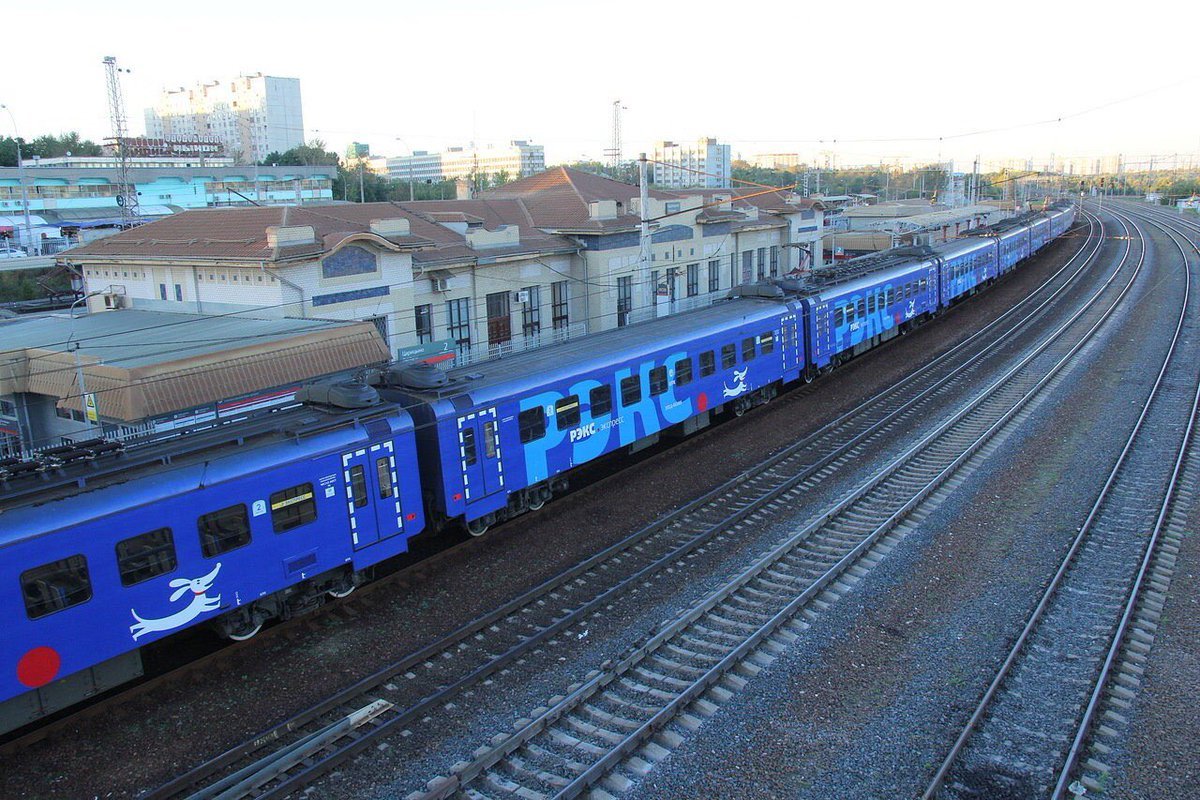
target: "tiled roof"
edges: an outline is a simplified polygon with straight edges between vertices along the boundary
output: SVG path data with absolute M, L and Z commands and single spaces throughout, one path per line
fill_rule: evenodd
M 373 238 L 380 244 L 398 249 L 409 249 L 429 246 L 429 242 L 417 235 L 380 237 L 370 233 L 369 221 L 387 216 L 404 216 L 389 204 L 368 204 L 359 208 L 375 207 L 368 220 L 342 211 L 352 206 L 348 205 L 239 207 L 189 210 L 66 251 L 62 257 L 68 260 L 74 257 L 128 257 L 276 261 L 305 256 L 319 256 L 351 237 Z M 274 248 L 268 243 L 267 227 L 311 226 L 316 234 L 316 242 Z
M 541 228 L 565 231 L 603 231 L 636 227 L 640 221 L 636 215 L 623 213 L 611 219 L 595 220 L 590 218 L 589 203 L 614 199 L 627 209 L 631 198 L 639 196 L 639 187 L 567 167 L 559 166 L 529 177 L 482 192 L 479 197 L 486 200 L 515 199 L 522 201 L 534 223 Z M 676 195 L 651 189 L 650 196 L 662 199 L 672 199 Z

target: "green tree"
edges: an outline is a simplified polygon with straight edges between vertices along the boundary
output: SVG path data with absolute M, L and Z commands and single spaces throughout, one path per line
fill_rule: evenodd
M 82 139 L 77 132 L 72 131 L 58 135 L 44 134 L 30 141 L 20 138 L 20 146 L 22 158 L 29 159 L 36 156 L 43 158 L 54 158 L 66 156 L 68 152 L 74 156 L 98 156 L 103 155 L 102 147 L 91 140 Z M 17 139 L 6 137 L 0 139 L 0 166 L 13 167 L 17 166 Z

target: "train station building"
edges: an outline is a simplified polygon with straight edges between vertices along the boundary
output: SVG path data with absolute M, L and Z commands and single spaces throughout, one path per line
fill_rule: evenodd
M 452 358 L 459 365 L 713 303 L 738 284 L 796 273 L 821 262 L 822 203 L 783 191 L 741 192 L 730 190 L 650 191 L 646 216 L 653 220 L 650 264 L 641 268 L 639 187 L 560 166 L 465 199 L 434 201 L 207 209 L 183 212 L 68 251 L 58 258 L 83 273 L 93 313 L 119 307 L 211 315 L 254 309 L 254 316 L 372 322 L 395 358 Z

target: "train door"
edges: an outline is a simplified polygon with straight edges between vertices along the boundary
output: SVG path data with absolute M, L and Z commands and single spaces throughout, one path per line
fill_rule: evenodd
M 343 486 L 354 550 L 361 549 L 384 539 L 400 534 L 403 529 L 403 513 L 399 494 L 398 473 L 393 442 L 387 441 L 341 454 Z
M 465 500 L 470 503 L 501 490 L 504 485 L 497 412 L 494 406 L 457 418 L 460 464 L 463 476 Z
M 795 312 L 781 316 L 780 321 L 780 349 L 784 371 L 803 368 L 803 342 L 799 339 L 798 316 Z

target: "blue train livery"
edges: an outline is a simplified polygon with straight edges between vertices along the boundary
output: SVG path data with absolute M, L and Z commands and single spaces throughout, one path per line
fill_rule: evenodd
M 125 657 L 141 646 L 192 625 L 210 623 L 232 638 L 246 638 L 271 617 L 287 617 L 321 603 L 325 594 L 348 594 L 370 566 L 407 550 L 407 541 L 424 527 L 424 512 L 416 476 L 412 421 L 405 412 L 394 407 L 371 419 L 308 421 L 313 415 L 293 416 L 294 429 L 244 439 L 121 472 L 108 481 L 97 477 L 80 493 L 47 492 L 45 499 L 3 512 L 0 545 L 0 611 L 5 619 L 5 645 L 0 655 L 0 701 L 20 700 L 20 709 L 0 703 L 0 720 L 36 717 L 140 673 L 140 660 Z
M 539 507 L 565 487 L 574 469 L 612 452 L 645 448 L 665 436 L 685 436 L 708 425 L 718 412 L 741 414 L 794 382 L 811 379 L 936 314 L 1004 273 L 1073 224 L 1074 208 L 1063 206 L 1009 220 L 937 246 L 893 250 L 822 269 L 804 278 L 738 287 L 734 297 L 703 308 L 448 372 L 426 365 L 393 367 L 373 382 L 379 387 L 311 388 L 301 406 L 207 431 L 127 447 L 101 439 L 70 444 L 31 459 L 0 461 L 0 612 L 7 621 L 0 651 L 0 734 L 136 677 L 142 671 L 141 648 L 192 626 L 208 625 L 230 638 L 247 638 L 268 620 L 296 615 L 351 591 L 389 560 L 407 552 L 412 536 L 460 523 L 477 536 L 499 521 Z

